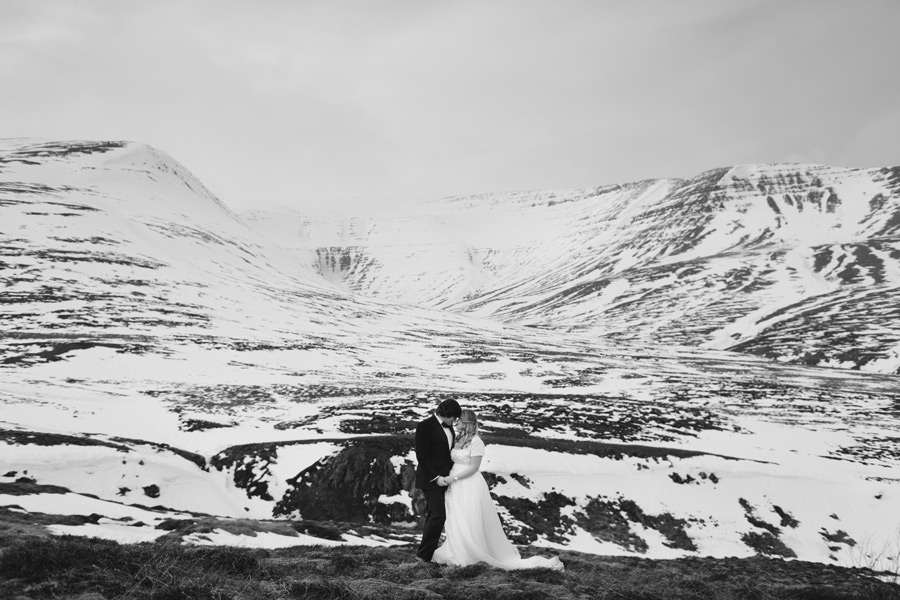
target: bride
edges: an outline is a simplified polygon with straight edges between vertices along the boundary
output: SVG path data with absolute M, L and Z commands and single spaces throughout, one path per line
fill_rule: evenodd
M 457 425 L 457 436 L 451 455 L 454 465 L 445 480 L 450 484 L 445 496 L 446 516 L 446 540 L 434 553 L 433 562 L 461 566 L 482 562 L 504 569 L 548 568 L 563 571 L 563 565 L 558 557 L 547 558 L 538 556 L 522 559 L 518 550 L 506 537 L 486 483 L 479 471 L 486 447 L 478 434 L 477 415 L 473 410 L 463 409 Z

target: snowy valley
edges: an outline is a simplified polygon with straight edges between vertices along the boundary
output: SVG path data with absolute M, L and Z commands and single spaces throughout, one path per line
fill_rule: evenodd
M 442 399 L 451 397 L 481 413 L 488 450 L 483 469 L 508 531 L 517 543 L 595 553 L 653 557 L 762 555 L 895 570 L 900 542 L 900 168 L 849 169 L 816 165 L 746 165 L 712 170 L 688 180 L 656 180 L 586 189 L 487 194 L 430 201 L 398 213 L 345 216 L 287 211 L 234 213 L 170 156 L 149 146 L 125 142 L 56 142 L 0 139 L 0 513 L 32 515 L 52 531 L 140 541 L 178 533 L 186 542 L 274 547 L 298 544 L 403 544 L 417 539 L 420 501 L 412 486 L 414 426 Z

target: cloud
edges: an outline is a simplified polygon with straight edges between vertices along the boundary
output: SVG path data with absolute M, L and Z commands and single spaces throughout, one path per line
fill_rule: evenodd
M 900 166 L 900 149 L 898 149 L 898 140 L 900 140 L 900 108 L 896 108 L 869 122 L 861 124 L 852 136 L 840 159 L 841 165 L 856 167 L 877 167 Z
M 229 204 L 247 206 L 265 200 L 311 204 L 349 197 L 424 197 L 496 190 L 588 186 L 666 176 L 691 176 L 706 169 L 741 162 L 773 162 L 789 156 L 819 156 L 824 163 L 843 160 L 848 142 L 873 149 L 858 156 L 880 164 L 891 150 L 878 129 L 891 127 L 890 113 L 900 89 L 891 75 L 900 44 L 890 28 L 900 14 L 900 3 L 877 1 L 850 3 L 823 0 L 790 2 L 685 0 L 632 3 L 579 0 L 508 0 L 443 2 L 418 0 L 308 2 L 213 0 L 143 2 L 70 0 L 39 2 L 4 2 L 0 7 L 0 72 L 5 86 L 0 102 L 0 135 L 132 139 L 156 145 L 184 163 Z

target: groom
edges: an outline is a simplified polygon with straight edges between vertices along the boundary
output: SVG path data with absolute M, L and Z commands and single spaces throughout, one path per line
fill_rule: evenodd
M 415 437 L 415 452 L 418 463 L 416 471 L 416 487 L 422 490 L 427 504 L 422 539 L 416 556 L 419 561 L 430 562 L 437 547 L 446 519 L 444 498 L 448 483 L 445 478 L 449 473 L 452 466 L 450 451 L 455 440 L 455 435 L 452 425 L 460 417 L 461 408 L 457 401 L 451 399 L 442 401 L 438 406 L 433 416 L 428 417 L 417 426 Z

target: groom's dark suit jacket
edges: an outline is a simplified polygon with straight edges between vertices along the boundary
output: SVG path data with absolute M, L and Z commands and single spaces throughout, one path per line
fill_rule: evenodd
M 415 436 L 415 451 L 417 460 L 416 479 L 416 487 L 424 490 L 441 488 L 434 480 L 439 476 L 447 476 L 452 466 L 449 443 L 440 421 L 433 415 L 418 424 Z M 454 439 L 453 434 L 450 439 Z

